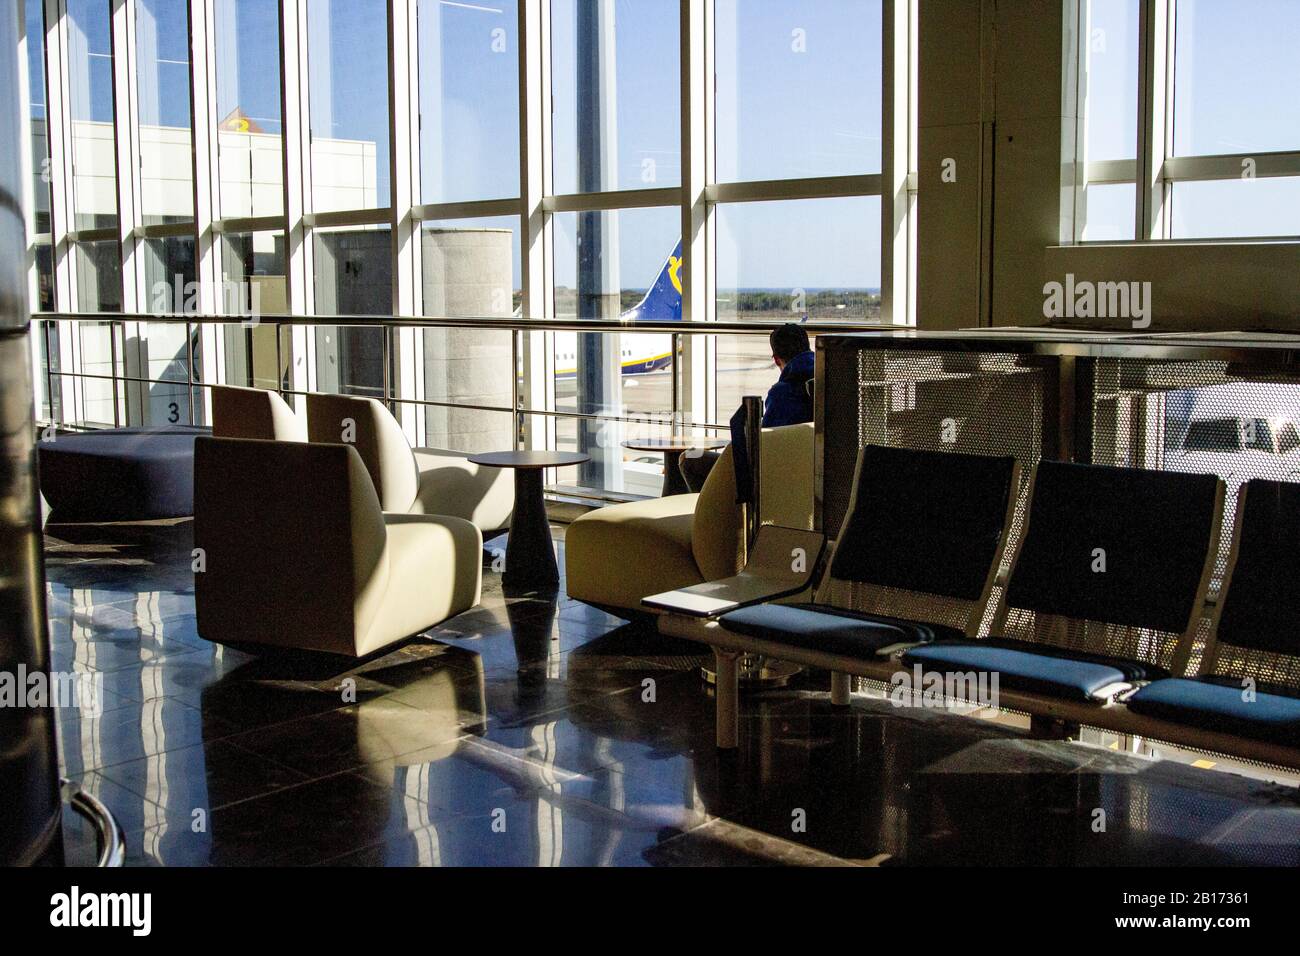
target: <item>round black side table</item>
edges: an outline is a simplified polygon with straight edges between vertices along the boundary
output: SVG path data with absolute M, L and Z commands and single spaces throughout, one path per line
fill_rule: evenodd
M 590 460 L 588 455 L 573 452 L 520 450 L 475 454 L 468 457 L 469 462 L 483 466 L 515 469 L 515 498 L 513 515 L 508 537 L 503 584 L 509 587 L 553 588 L 558 585 L 559 576 L 543 493 L 543 473 L 545 468 L 574 466 Z

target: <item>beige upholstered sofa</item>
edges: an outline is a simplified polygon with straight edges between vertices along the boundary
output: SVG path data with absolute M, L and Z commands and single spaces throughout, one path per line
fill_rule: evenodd
M 355 447 L 372 479 L 384 512 L 396 513 L 449 515 L 466 519 L 487 534 L 509 527 L 513 505 L 513 479 L 508 471 L 474 465 L 462 453 L 426 448 L 412 449 L 396 420 L 384 405 L 375 399 L 341 395 L 311 394 L 307 396 L 308 437 L 312 443 L 348 443 Z
M 566 582 L 569 596 L 604 608 L 643 613 L 642 597 L 737 574 L 744 563 L 742 511 L 737 504 L 732 448 L 728 445 L 699 493 L 644 500 L 604 507 L 581 516 L 568 527 L 565 538 Z M 813 427 L 812 423 L 763 430 L 761 444 L 760 521 L 796 528 L 811 528 L 813 515 Z
M 479 603 L 481 584 L 481 534 L 471 522 L 455 517 L 383 514 L 371 480 L 354 447 L 200 436 L 195 449 L 195 544 L 201 564 L 195 575 L 198 633 L 214 643 L 302 648 L 360 657 L 420 632 Z
M 220 437 L 307 442 L 307 422 L 276 392 L 262 389 L 214 384 L 212 388 L 213 436 Z

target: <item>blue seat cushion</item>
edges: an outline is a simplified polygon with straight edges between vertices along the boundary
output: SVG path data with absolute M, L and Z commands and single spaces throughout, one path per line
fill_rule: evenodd
M 767 604 L 743 608 L 727 613 L 720 618 L 721 625 L 731 632 L 786 644 L 793 647 L 864 659 L 873 659 L 882 648 L 901 643 L 924 643 L 947 637 L 954 638 L 962 636 L 960 631 L 948 627 L 846 610 L 829 605 L 807 604 Z
M 1278 694 L 1257 692 L 1253 701 L 1244 700 L 1241 682 L 1227 683 L 1217 679 L 1192 679 L 1172 678 L 1154 682 L 1143 687 L 1128 700 L 1128 707 L 1132 712 L 1184 725 L 1225 732 L 1252 739 L 1300 748 L 1300 698 Z
M 997 673 L 1000 687 L 1074 700 L 1095 700 L 1097 692 L 1109 685 L 1168 676 L 1163 668 L 1121 658 L 1063 649 L 1005 638 L 989 638 L 982 640 L 949 641 L 909 650 L 903 657 L 904 664 L 920 664 L 924 669 L 954 670 Z

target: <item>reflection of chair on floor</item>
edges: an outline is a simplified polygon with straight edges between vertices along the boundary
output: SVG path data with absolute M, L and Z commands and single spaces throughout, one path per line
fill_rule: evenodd
M 568 527 L 565 540 L 566 574 L 569 596 L 617 612 L 645 613 L 641 601 L 646 596 L 735 575 L 742 567 L 744 553 L 741 509 L 738 505 L 733 450 L 729 445 L 699 492 L 608 506 L 586 513 Z M 813 424 L 764 429 L 760 445 L 764 473 L 781 477 L 761 484 L 760 514 L 763 521 L 794 528 L 811 528 L 813 504 Z
M 199 635 L 213 642 L 311 649 L 360 657 L 422 631 L 479 603 L 482 536 L 472 524 L 456 517 L 383 514 L 361 460 L 352 447 L 204 437 L 196 445 L 195 494 L 195 546 L 201 550 L 202 570 L 194 575 Z
M 412 448 L 401 428 L 387 408 L 375 399 L 338 395 L 312 394 L 307 396 L 309 438 L 312 443 L 344 443 L 354 445 L 372 479 L 384 512 L 449 515 L 470 521 L 485 534 L 508 528 L 514 500 L 513 478 L 506 470 L 475 465 L 458 452 L 427 448 Z
M 358 703 L 338 711 L 350 718 L 354 741 L 347 740 L 349 732 L 335 728 L 330 744 L 338 752 L 354 751 L 356 764 L 373 768 L 392 762 L 392 803 L 387 821 L 379 814 L 356 813 L 351 825 L 371 827 L 374 832 L 351 841 L 357 847 L 428 825 L 426 806 L 434 773 L 429 767 L 458 755 L 464 735 L 481 733 L 487 718 L 483 670 L 478 655 L 456 655 L 456 666 L 437 666 L 441 658 L 409 658 L 404 654 L 376 659 L 357 668 L 336 657 L 263 658 L 243 665 L 202 690 L 200 706 L 205 724 L 214 728 L 204 734 L 205 741 L 224 735 L 217 728 L 228 727 L 230 711 L 264 714 L 268 724 L 303 715 L 303 695 L 335 695 L 346 677 L 356 681 Z M 243 797 L 219 790 L 233 780 L 226 766 L 219 772 L 207 772 L 208 806 L 222 806 Z M 213 818 L 210 864 L 245 862 L 222 859 L 224 843 L 220 838 L 220 813 Z M 308 742 L 294 758 L 280 757 L 291 764 L 311 750 Z M 400 690 L 402 703 L 388 697 Z M 205 766 L 221 765 L 215 760 L 205 760 Z M 439 862 L 421 856 L 420 862 Z M 305 689 L 304 679 L 316 686 Z

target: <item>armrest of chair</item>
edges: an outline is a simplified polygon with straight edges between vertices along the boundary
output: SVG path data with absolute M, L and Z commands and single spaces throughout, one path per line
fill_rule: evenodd
M 641 602 L 648 608 L 702 618 L 714 617 L 741 607 L 768 602 L 799 593 L 812 585 L 825 548 L 825 537 L 817 532 L 766 524 L 760 529 L 745 568 L 735 576 L 648 596 Z

